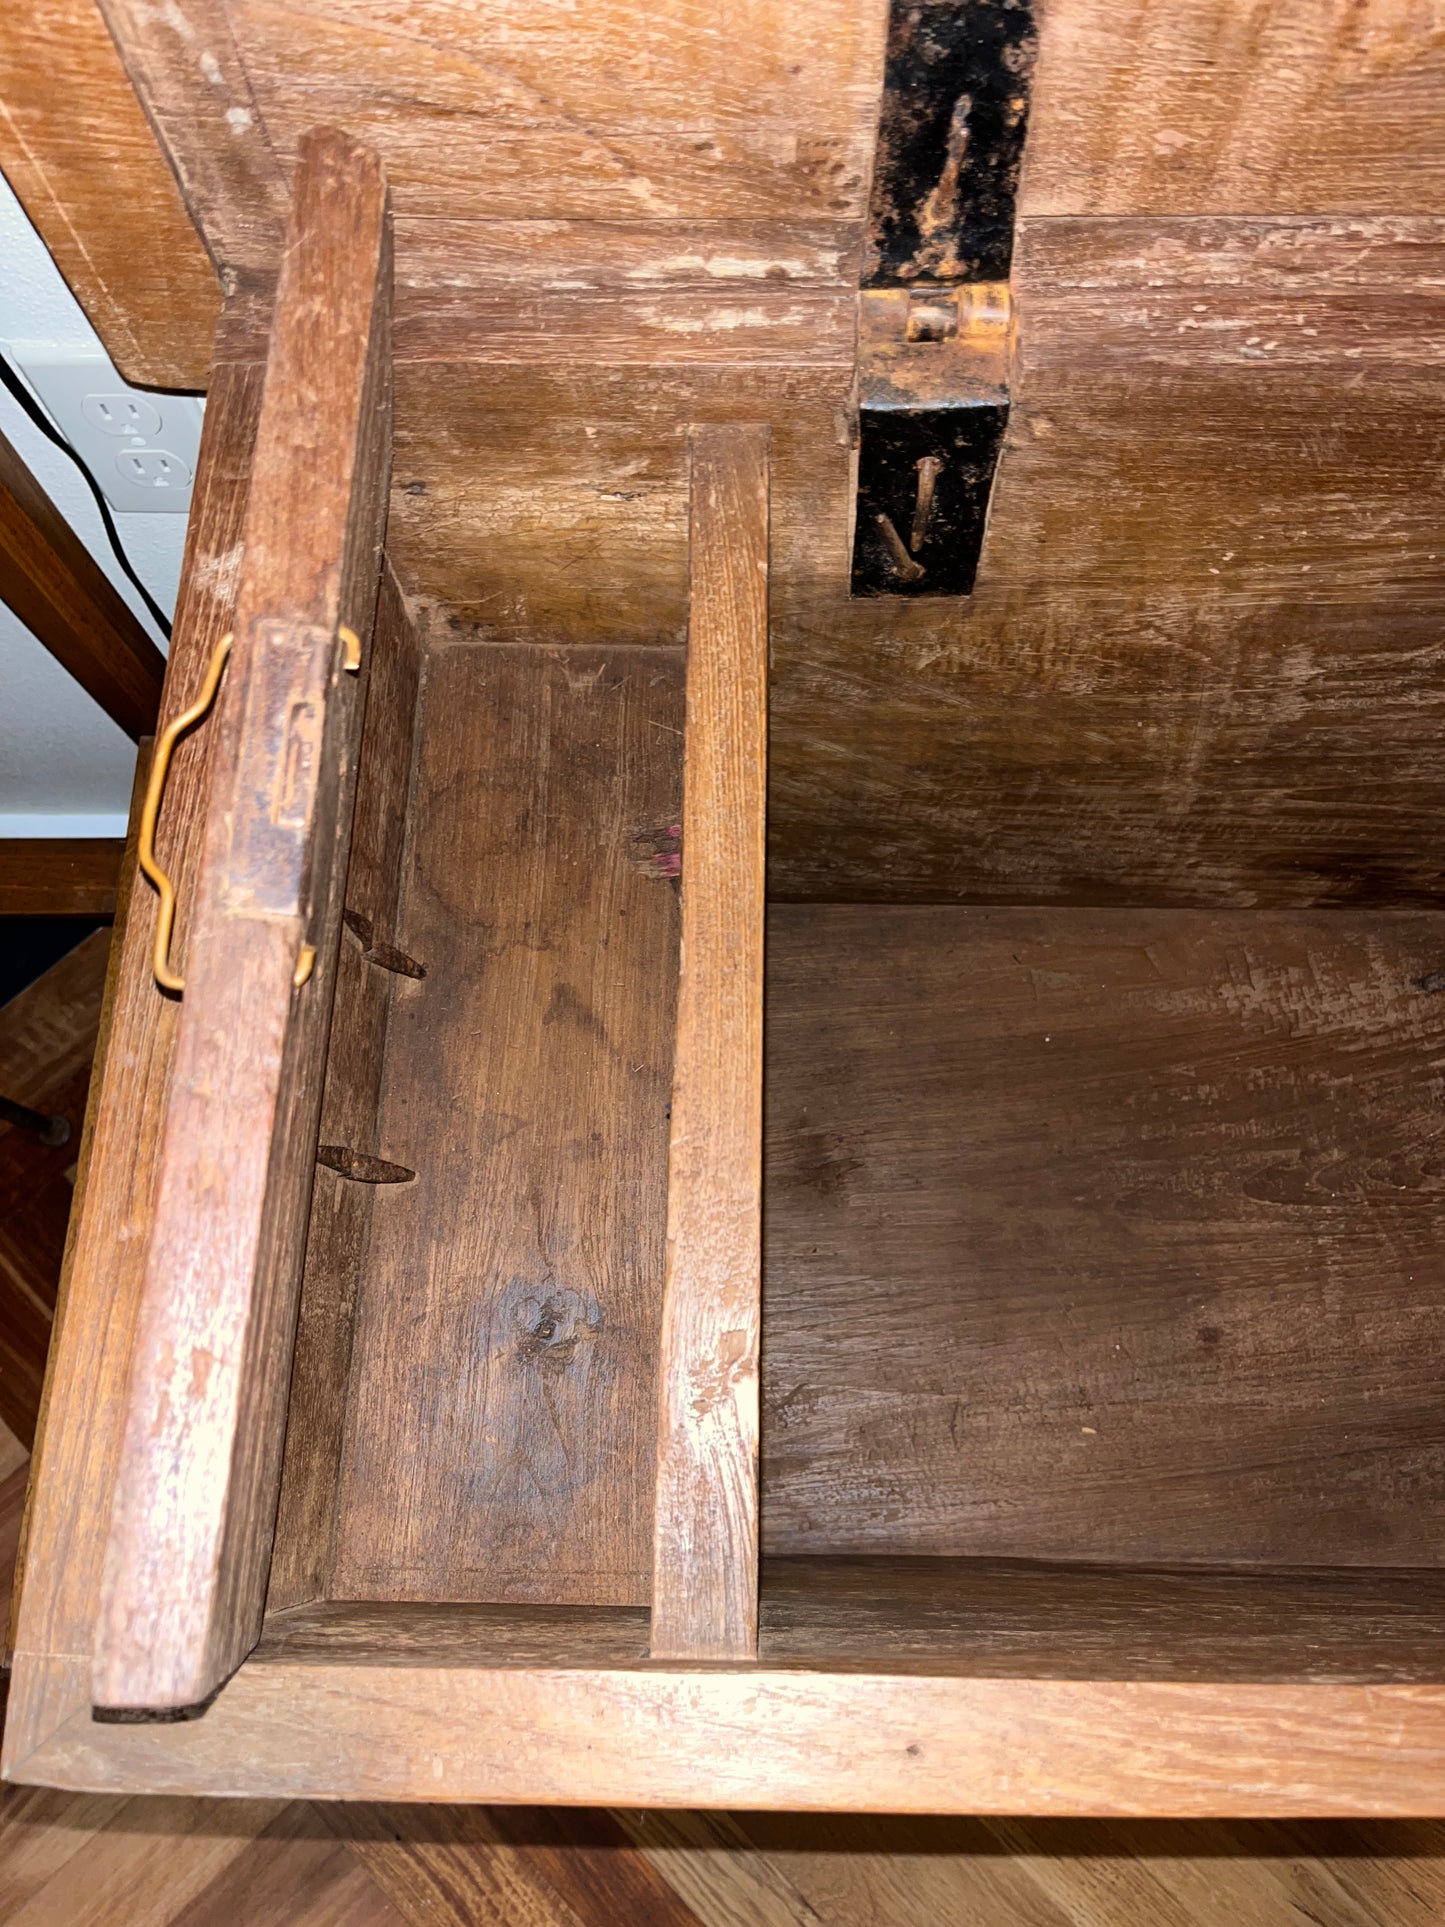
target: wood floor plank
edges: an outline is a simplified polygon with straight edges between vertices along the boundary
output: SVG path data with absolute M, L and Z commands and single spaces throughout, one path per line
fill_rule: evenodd
M 404 1927 L 405 1918 L 372 1879 L 356 1856 L 324 1823 L 315 1809 L 303 1803 L 291 1803 L 225 1868 L 168 1922 L 166 1927 Z
M 0 1794 L 0 1921 L 11 1923 L 34 1896 L 40 1893 L 118 1812 L 124 1802 L 115 1795 L 70 1793 L 40 1787 L 8 1786 Z
M 29 1472 L 29 1458 L 26 1454 L 0 1481 L 0 1626 L 8 1620 L 9 1602 L 22 1525 Z M 13 1440 L 13 1435 L 6 1431 L 6 1440 Z
M 69 1856 L 47 1882 L 7 1919 L 7 1927 L 153 1927 L 168 1927 L 180 1910 L 234 1864 L 278 1812 L 280 1803 L 250 1800 L 235 1801 L 137 1798 L 121 1802 L 83 1849 Z
M 744 1832 L 737 1815 L 682 1810 L 617 1810 L 614 1818 L 670 1886 L 686 1901 L 706 1927 L 810 1927 L 822 1918 L 789 1877 L 780 1858 L 759 1851 Z
M 1260 1881 L 1261 1871 L 1273 1874 L 1272 1887 L 1285 1880 L 1303 1921 L 1341 1927 L 1436 1927 L 1445 1915 L 1445 1828 L 1439 1821 L 1394 1821 L 1366 1825 L 1353 1822 L 1228 1822 L 1210 1828 L 1208 1873 L 1217 1863 L 1216 1841 L 1231 1852 L 1237 1893 Z M 1178 1877 L 1198 1881 L 1201 1844 L 1193 1828 L 1175 1826 Z M 1197 1904 L 1207 1927 L 1217 1910 L 1208 1888 Z M 1275 1927 L 1276 1918 L 1293 1922 L 1293 1915 L 1269 1915 L 1266 1927 Z M 1151 1850 L 1155 1828 L 1148 1828 Z
M 1197 1891 L 1186 1879 L 1183 1891 L 1176 1891 L 1168 1850 L 1171 1838 L 1165 1831 L 1151 1836 L 1149 1853 L 1137 1855 L 1097 1822 L 1058 1826 L 1040 1839 L 1028 1821 L 988 1823 L 982 1829 L 1074 1927 L 1201 1927 Z M 1306 1927 L 1306 1916 L 1289 1911 L 1268 1868 L 1263 1863 L 1243 1894 L 1233 1889 L 1227 1861 L 1213 1854 L 1195 1863 L 1206 1889 L 1217 1879 L 1214 1896 L 1219 1912 L 1206 1912 L 1201 1920 L 1228 1920 L 1233 1927 L 1272 1927 Z M 1217 1845 L 1218 1829 L 1209 1828 L 1208 1840 Z M 1262 1917 L 1259 1909 L 1281 1909 Z M 1163 1856 L 1151 1850 L 1156 1838 Z
M 8 1479 L 12 1472 L 28 1460 L 29 1454 L 26 1448 L 10 1428 L 0 1422 L 0 1480 Z
M 525 1855 L 536 1877 L 552 1889 L 582 1927 L 611 1927 L 624 1920 L 631 1927 L 700 1927 L 698 1916 L 609 1814 L 592 1808 L 492 1808 L 489 1817 L 501 1841 L 512 1851 Z
M 371 1807 L 348 1803 L 320 1809 L 338 1836 L 348 1841 L 362 1866 L 412 1927 L 583 1927 L 583 1923 L 546 1882 L 539 1880 L 526 1854 L 507 1847 L 484 1808 Z
M 592 1809 L 375 1806 L 346 1804 L 317 1808 L 340 1837 L 349 1841 L 363 1864 L 415 1927 L 619 1927 L 701 1927 L 700 1919 L 609 1814 Z
M 892 1819 L 875 1816 L 800 1816 L 749 1814 L 735 1816 L 740 1832 L 758 1854 L 801 1895 L 809 1911 L 802 1919 L 829 1927 L 937 1927 L 942 1923 L 966 1923 L 966 1927 L 1076 1927 L 1068 1911 L 1046 1893 L 1022 1863 L 996 1852 L 980 1823 L 973 1820 Z

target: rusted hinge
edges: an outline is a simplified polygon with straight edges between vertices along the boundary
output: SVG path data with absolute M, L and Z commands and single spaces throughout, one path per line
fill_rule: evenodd
M 1009 285 L 1016 199 L 1037 43 L 1030 0 L 892 0 L 883 102 L 869 216 L 868 249 L 859 301 L 856 488 L 851 587 L 854 595 L 967 596 L 973 589 L 989 502 L 1008 416 L 1013 319 Z

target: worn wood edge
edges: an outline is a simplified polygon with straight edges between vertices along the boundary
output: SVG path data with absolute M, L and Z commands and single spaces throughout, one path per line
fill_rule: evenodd
M 275 266 L 283 242 L 286 205 L 284 174 L 239 51 L 224 0 L 187 0 L 186 8 L 149 5 L 145 0 L 96 0 L 160 150 L 176 180 L 191 221 L 223 279 L 233 267 Z M 206 52 L 205 89 L 198 88 L 192 74 L 198 64 L 191 49 L 198 41 Z M 215 130 L 224 123 L 226 134 L 217 139 Z
M 1445 1686 L 1171 1683 L 994 1679 L 656 1664 L 591 1671 L 556 1666 L 454 1668 L 269 1664 L 249 1659 L 202 1718 L 186 1725 L 104 1726 L 77 1712 L 31 1751 L 6 1761 L 5 1778 L 80 1791 L 244 1797 L 751 1808 L 765 1810 L 1181 1817 L 1431 1817 L 1445 1814 Z M 83 1671 L 83 1660 L 36 1661 L 49 1672 Z
M 54 81 L 55 92 L 23 105 L 16 99 L 22 62 L 45 63 L 55 10 L 38 22 L 30 5 L 7 6 L 0 24 L 0 39 L 17 80 L 0 100 L 0 163 L 15 194 L 124 379 L 136 385 L 173 390 L 203 390 L 210 370 L 212 340 L 224 298 L 216 272 L 95 0 L 71 0 L 62 10 L 66 42 L 65 75 Z M 92 193 L 107 167 L 113 171 L 124 159 L 124 194 L 134 223 L 123 243 L 103 198 Z M 56 116 L 71 105 L 59 89 L 83 73 L 87 82 L 83 111 L 73 127 L 57 130 Z M 125 272 L 138 237 L 143 249 L 166 262 L 163 284 Z
M 765 425 L 695 425 L 690 434 L 690 579 L 679 988 L 668 1166 L 667 1252 L 660 1351 L 651 1648 L 658 1658 L 745 1658 L 757 1652 L 759 1367 L 761 1313 L 762 1053 L 768 666 L 769 432 Z M 725 1282 L 715 1271 L 719 1261 L 733 1273 Z
M 15 1646 L 24 1581 L 33 1492 L 43 1456 L 56 1357 L 67 1306 L 78 1230 L 84 1209 L 97 1114 L 111 1039 L 124 938 L 136 873 L 140 818 L 155 739 L 146 737 L 138 747 L 126 835 L 116 885 L 114 917 L 103 987 L 99 1025 L 77 1155 L 74 1193 L 63 1253 L 51 1339 L 31 1455 L 31 1476 L 26 1493 L 13 1579 L 6 1642 L 7 1662 Z
M 334 128 L 319 127 L 303 139 L 256 438 L 234 621 L 244 649 L 284 623 L 313 653 L 320 641 L 331 658 L 318 768 L 343 763 L 335 810 L 317 793 L 311 859 L 329 884 L 309 907 L 318 947 L 300 1014 L 289 989 L 306 907 L 231 916 L 223 900 L 232 858 L 231 809 L 224 787 L 212 796 L 195 894 L 198 955 L 186 966 L 191 995 L 179 1016 L 172 1081 L 161 1129 L 159 1168 L 104 1557 L 92 1693 L 111 1718 L 190 1716 L 232 1673 L 259 1633 L 276 1505 L 264 1497 L 273 1467 L 279 1482 L 296 1297 L 274 1279 L 294 1248 L 297 1285 L 312 1171 L 308 1161 L 294 1239 L 281 1220 L 293 1134 L 304 1140 L 322 1089 L 296 1083 L 297 1036 L 311 1026 L 324 1062 L 341 928 L 340 918 L 390 461 L 390 358 L 391 216 L 386 177 L 375 152 Z M 249 1266 L 236 1352 L 209 1378 L 206 1414 L 199 1426 L 146 1383 L 167 1370 L 175 1305 L 167 1266 L 186 1255 L 188 1210 L 176 1208 L 196 1167 L 184 1094 L 200 1088 L 211 1043 L 205 992 L 212 982 L 240 984 L 289 988 L 286 1008 L 257 1009 L 272 1029 L 249 1073 L 252 1129 L 264 1105 L 269 1154 L 237 1221 L 224 1224 L 232 1265 Z M 346 287 L 352 338 L 362 346 L 335 420 L 334 462 L 314 508 L 324 543 L 336 538 L 333 561 L 318 570 L 298 535 L 287 483 L 299 454 L 311 454 L 321 403 L 314 361 L 318 335 L 331 325 L 321 281 L 337 262 L 331 210 L 339 204 L 358 230 L 347 238 L 371 269 Z M 209 1422 L 213 1442 L 206 1493 L 191 1492 L 158 1551 L 150 1512 L 166 1483 L 165 1457 L 204 1443 Z M 348 676 L 334 665 L 336 623 L 344 619 L 362 632 L 361 674 Z M 220 786 L 240 781 L 240 750 L 222 718 Z M 138 1415 L 143 1403 L 172 1415 L 149 1431 Z M 294 520 L 278 529 L 276 509 L 290 506 Z M 374 515 L 365 513 L 369 482 L 376 481 Z
M 156 898 L 145 890 L 133 899 L 118 952 L 115 1009 L 129 1009 L 134 1028 L 90 1087 L 99 1097 L 85 1211 L 73 1214 L 74 1254 L 67 1297 L 66 1342 L 51 1341 L 52 1415 L 64 1421 L 53 1442 L 53 1460 L 72 1474 L 63 1485 L 48 1456 L 32 1478 L 25 1593 L 17 1620 L 16 1655 L 0 1759 L 19 1757 L 89 1698 L 74 1672 L 27 1658 L 34 1648 L 67 1652 L 79 1637 L 87 1642 L 113 1471 L 134 1300 L 134 1268 L 117 1267 L 95 1195 L 98 1185 L 109 1208 L 144 1213 L 154 1145 L 154 1092 L 167 1081 L 174 1037 L 173 1010 L 153 984 L 150 957 Z M 244 368 L 218 368 L 205 423 L 173 638 L 162 701 L 162 721 L 179 713 L 195 698 L 211 648 L 229 618 L 259 398 L 257 373 Z M 205 740 L 182 745 L 168 791 L 163 853 L 181 894 L 183 920 L 197 852 L 196 832 L 211 779 Z M 100 1488 L 85 1507 L 83 1479 L 93 1466 L 99 1469 Z
M 173 1041 L 172 1011 L 153 985 L 150 960 L 155 898 L 145 891 L 131 901 L 114 989 L 117 1022 L 128 1004 L 135 1027 L 90 1087 L 99 1094 L 85 1211 L 73 1215 L 74 1253 L 65 1305 L 65 1340 L 51 1343 L 49 1417 L 63 1420 L 32 1483 L 25 1588 L 17 1621 L 15 1665 L 3 1738 L 3 1759 L 21 1756 L 88 1699 L 80 1671 L 27 1657 L 32 1646 L 65 1653 L 78 1638 L 87 1645 L 111 1482 L 133 1302 L 134 1266 L 117 1283 L 95 1190 L 100 1186 L 109 1209 L 146 1210 L 146 1173 L 154 1149 L 152 1093 L 166 1082 Z M 175 631 L 162 702 L 162 721 L 180 712 L 195 696 L 212 643 L 229 616 L 245 491 L 260 388 L 250 370 L 218 370 L 202 436 L 196 504 L 189 522 Z M 193 874 L 196 827 L 210 782 L 205 744 L 183 747 L 171 781 L 168 864 L 183 894 Z M 99 1472 L 99 1491 L 86 1508 L 84 1480 L 94 1466 Z M 70 1474 L 63 1485 L 51 1459 Z M 97 1380 L 108 1395 L 95 1398 Z

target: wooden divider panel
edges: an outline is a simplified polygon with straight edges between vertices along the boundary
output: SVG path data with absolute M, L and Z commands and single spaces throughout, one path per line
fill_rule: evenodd
M 691 440 L 691 579 L 683 824 L 683 930 L 669 1166 L 668 1255 L 662 1338 L 651 1648 L 658 1658 L 743 1658 L 756 1652 L 758 1369 L 761 1269 L 762 990 L 768 650 L 768 435 L 757 425 L 695 428 Z
M 390 446 L 390 221 L 385 182 L 375 155 L 327 129 L 303 143 L 266 377 L 237 606 L 235 655 L 222 701 L 215 771 L 132 1369 L 96 1653 L 95 1700 L 118 1715 L 191 1708 L 217 1690 L 259 1636 L 275 1512 L 295 1310 L 336 960 L 368 642 L 376 597 Z M 360 673 L 351 674 L 340 624 L 362 635 Z

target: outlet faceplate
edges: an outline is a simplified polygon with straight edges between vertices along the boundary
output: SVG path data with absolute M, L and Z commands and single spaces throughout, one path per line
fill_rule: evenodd
M 6 349 L 59 429 L 85 463 L 114 511 L 185 514 L 190 509 L 203 409 L 200 398 L 134 390 L 123 382 L 102 352 L 14 340 Z

